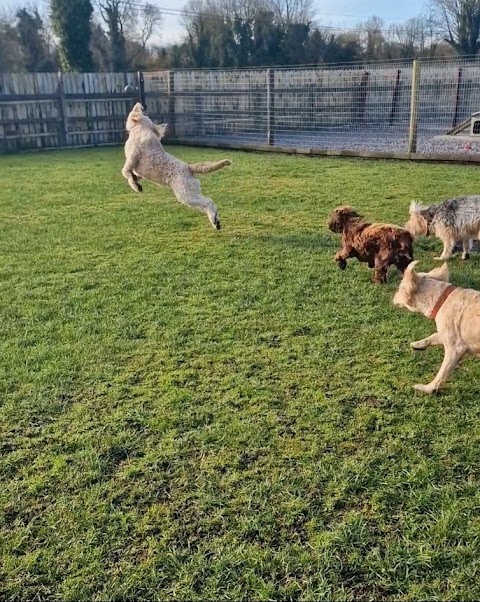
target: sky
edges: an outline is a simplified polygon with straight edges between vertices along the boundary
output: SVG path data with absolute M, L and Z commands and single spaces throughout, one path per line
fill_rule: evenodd
M 426 8 L 428 0 L 401 0 L 397 3 L 392 0 L 316 0 L 318 15 L 317 19 L 319 24 L 342 27 L 354 27 L 361 21 L 375 14 L 384 19 L 386 23 L 404 21 L 409 18 L 421 14 Z M 177 42 L 181 39 L 183 30 L 178 17 L 171 14 L 165 14 L 161 36 L 159 41 L 164 44 Z M 171 12 L 179 11 L 187 4 L 186 0 L 147 0 L 159 7 Z M 12 7 L 21 4 L 34 4 L 38 2 L 44 6 L 49 4 L 48 0 L 0 0 L 0 8 Z M 144 0 L 135 0 L 143 4 Z

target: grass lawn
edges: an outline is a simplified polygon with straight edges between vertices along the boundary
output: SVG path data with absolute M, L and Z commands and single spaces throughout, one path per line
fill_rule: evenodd
M 393 269 L 387 286 L 372 286 L 367 265 L 352 261 L 342 273 L 332 261 L 340 239 L 326 231 L 326 218 L 334 206 L 348 202 L 372 218 L 404 224 L 411 199 L 430 202 L 460 193 L 479 193 L 480 169 L 470 167 L 236 153 L 174 147 L 171 152 L 190 162 L 231 156 L 234 166 L 202 178 L 204 191 L 218 203 L 223 230 L 215 232 L 205 216 L 178 204 L 170 191 L 146 184 L 143 195 L 135 195 L 121 177 L 122 149 L 102 149 L 0 157 L 0 597 L 4 599 L 98 600 L 374 600 L 478 600 L 480 596 L 480 362 L 468 357 L 452 375 L 443 394 L 432 398 L 413 391 L 413 384 L 429 382 L 440 366 L 441 348 L 415 355 L 408 343 L 433 333 L 432 322 L 393 307 L 391 299 L 400 279 Z M 474 254 L 470 262 L 450 261 L 453 283 L 480 288 L 480 257 Z M 431 269 L 442 243 L 424 238 L 414 246 L 422 269 Z

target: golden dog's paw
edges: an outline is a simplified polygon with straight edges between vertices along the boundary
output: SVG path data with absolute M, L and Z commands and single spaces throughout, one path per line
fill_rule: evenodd
M 419 351 L 420 350 L 426 350 L 428 345 L 424 342 L 426 341 L 416 341 L 411 343 L 410 342 L 410 347 L 415 350 Z
M 436 392 L 436 389 L 432 387 L 429 385 L 416 384 L 415 386 L 414 384 L 414 389 L 420 392 L 426 393 L 428 394 L 432 394 Z

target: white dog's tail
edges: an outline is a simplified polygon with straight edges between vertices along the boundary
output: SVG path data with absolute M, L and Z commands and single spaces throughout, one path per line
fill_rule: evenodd
M 226 166 L 231 165 L 232 162 L 227 159 L 216 162 L 205 162 L 194 164 L 190 164 L 189 167 L 193 175 L 194 174 L 204 174 L 216 171 Z

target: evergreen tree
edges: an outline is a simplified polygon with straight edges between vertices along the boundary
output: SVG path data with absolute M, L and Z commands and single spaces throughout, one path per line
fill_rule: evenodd
M 85 72 L 93 70 L 93 60 L 90 48 L 91 20 L 93 8 L 90 0 L 51 0 L 51 18 L 53 29 L 59 40 L 59 52 L 62 69 L 66 71 Z
M 285 63 L 285 58 L 283 44 L 285 33 L 284 28 L 275 22 L 274 13 L 270 11 L 259 11 L 256 15 L 253 28 L 253 33 L 254 59 L 255 65 L 262 66 L 267 66 Z
M 16 12 L 16 26 L 19 42 L 21 46 L 26 70 L 30 72 L 41 71 L 46 64 L 47 54 L 46 46 L 43 36 L 43 23 L 37 9 L 32 14 L 25 7 Z

